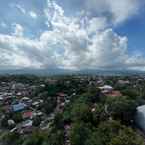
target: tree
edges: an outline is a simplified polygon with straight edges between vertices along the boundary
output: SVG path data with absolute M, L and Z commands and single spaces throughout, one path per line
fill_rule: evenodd
M 9 133 L 5 134 L 3 138 L 2 139 L 2 143 L 5 145 L 19 145 L 23 142 L 22 141 L 19 134 L 14 132 L 15 133 Z
M 121 126 L 120 122 L 112 120 L 113 121 L 108 121 L 102 122 L 100 123 L 97 129 L 97 133 L 98 137 L 102 140 L 100 140 L 101 144 L 99 145 L 108 145 L 108 144 L 113 137 L 115 137 L 122 128 L 122 124 Z
M 126 97 L 116 97 L 114 98 L 108 97 L 106 104 L 108 113 L 115 119 L 123 121 L 121 122 L 127 124 L 133 123 L 132 122 L 134 118 L 135 112 L 136 114 L 137 103 L 135 101 L 131 100 Z
M 92 113 L 93 115 L 93 123 L 95 126 L 102 122 L 103 121 L 107 120 L 109 117 L 107 113 L 105 111 L 105 106 L 101 104 L 96 104 L 94 108 L 96 110 Z
M 97 89 L 96 86 L 92 86 L 88 88 L 88 93 L 86 93 L 88 100 L 89 101 L 93 103 L 102 101 L 102 97 L 100 95 L 101 92 L 100 89 Z
M 48 114 L 52 112 L 55 108 L 57 104 L 56 99 L 55 97 L 48 97 L 46 101 L 44 102 L 42 106 L 43 106 L 42 110 Z
M 40 125 L 41 121 L 40 117 L 35 117 L 33 120 L 33 126 L 37 126 L 36 127 Z
M 77 122 L 73 124 L 70 135 L 71 145 L 86 145 L 86 142 L 89 137 L 90 136 L 92 132 L 89 126 L 88 127 L 85 123 L 81 122 Z
M 98 132 L 94 131 L 94 133 L 93 131 L 91 135 L 90 133 L 90 135 L 86 140 L 85 145 L 103 145 L 101 141 L 101 138 L 99 137 Z
M 21 113 L 18 112 L 18 113 L 13 114 L 13 117 L 12 117 L 15 122 L 18 123 L 22 121 L 23 119 Z
M 61 130 L 57 129 L 57 131 L 56 129 L 54 133 L 53 130 L 48 138 L 47 145 L 64 145 L 64 132 Z
M 54 121 L 53 123 L 55 128 L 58 129 L 62 129 L 64 127 L 63 116 L 61 113 L 57 113 L 55 116 Z
M 123 95 L 130 97 L 130 99 L 134 99 L 134 100 L 140 95 L 137 89 L 133 88 L 135 89 L 131 88 L 127 87 L 129 88 L 124 89 L 121 91 Z
M 92 121 L 92 115 L 90 107 L 86 104 L 84 103 L 74 103 L 73 106 L 71 113 L 72 120 L 74 121 L 79 120 L 77 121 L 83 120 L 81 121 L 87 122 Z
M 5 128 L 9 127 L 8 126 L 8 119 L 9 118 L 5 117 L 1 120 L 1 126 Z
M 31 136 L 30 136 L 24 141 L 23 145 L 42 145 L 46 140 L 47 142 L 48 137 L 46 133 L 45 132 L 37 131 L 38 132 L 33 132 Z
M 144 145 L 144 141 L 143 137 L 140 136 L 136 133 L 130 128 L 124 128 L 124 130 L 121 130 L 119 133 L 119 135 L 111 139 L 110 143 L 108 144 L 111 145 Z

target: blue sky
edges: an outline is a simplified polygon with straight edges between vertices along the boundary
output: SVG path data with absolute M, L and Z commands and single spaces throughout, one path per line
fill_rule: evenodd
M 126 35 L 128 37 L 129 41 L 128 40 L 129 49 L 130 51 L 134 50 L 138 50 L 139 49 L 144 55 L 145 47 L 145 40 L 144 42 L 145 34 L 145 11 L 142 12 L 142 13 L 129 20 L 120 26 L 119 26 L 114 30 L 117 32 L 121 35 Z
M 42 0 L 44 1 L 37 0 L 7 0 L 1 1 L 0 10 L 0 68 L 3 69 L 30 68 L 45 68 L 49 69 L 54 68 L 81 69 L 134 69 L 145 70 L 145 12 L 144 8 L 145 6 L 143 0 L 123 0 L 118 2 L 114 0 Z

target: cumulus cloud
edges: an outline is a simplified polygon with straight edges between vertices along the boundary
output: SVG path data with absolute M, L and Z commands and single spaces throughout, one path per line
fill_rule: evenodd
M 24 31 L 23 27 L 19 24 L 12 24 L 12 25 L 14 32 L 11 34 L 18 37 L 22 37 L 23 35 L 23 31 Z
M 34 11 L 30 11 L 29 14 L 33 19 L 36 19 L 37 17 L 37 15 Z
M 56 67 L 56 68 L 79 69 L 118 69 L 123 68 L 128 69 L 139 68 L 145 68 L 145 59 L 141 56 L 134 56 L 130 57 L 127 50 L 128 39 L 124 36 L 120 36 L 111 28 L 109 28 L 107 17 L 103 16 L 98 16 L 90 18 L 86 16 L 80 17 L 81 16 L 71 17 L 65 16 L 65 13 L 62 7 L 61 7 L 54 1 L 50 1 L 48 0 L 47 7 L 44 11 L 47 21 L 48 27 L 48 31 L 43 31 L 39 38 L 33 39 L 29 39 L 23 36 L 23 27 L 19 24 L 14 24 L 14 32 L 12 35 L 8 35 L 0 34 L 0 64 L 1 68 L 12 68 L 10 67 L 17 68 L 25 67 L 34 68 L 51 68 Z
M 123 0 L 119 1 L 113 0 L 108 0 L 108 4 L 110 9 L 109 11 L 111 12 L 113 19 L 115 23 L 119 23 L 124 21 L 136 14 L 137 14 L 140 8 L 141 0 Z
M 66 1 L 68 0 L 61 0 L 63 1 L 69 5 L 70 3 L 70 7 L 71 9 L 72 5 L 75 7 L 79 7 L 79 11 L 81 9 L 85 10 L 86 13 L 89 13 L 94 16 L 95 15 L 106 15 L 108 17 L 108 21 L 116 25 L 116 24 L 121 23 L 135 15 L 139 12 L 140 8 L 143 4 L 144 3 L 143 0 L 75 0 L 68 2 Z

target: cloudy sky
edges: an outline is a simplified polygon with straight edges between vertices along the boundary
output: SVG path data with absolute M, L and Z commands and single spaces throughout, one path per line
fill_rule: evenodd
M 0 2 L 0 70 L 5 69 L 19 69 L 23 68 L 46 69 L 59 68 L 80 70 L 78 69 L 132 69 L 145 70 L 145 8 L 145 0 L 65 0 L 4 0 Z

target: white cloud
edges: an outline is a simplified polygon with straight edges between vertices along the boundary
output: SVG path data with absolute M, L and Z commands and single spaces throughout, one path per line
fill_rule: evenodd
M 127 68 L 131 69 L 136 68 L 140 69 L 145 68 L 145 58 L 136 56 L 130 57 L 127 50 L 128 46 L 127 45 L 128 41 L 127 37 L 120 36 L 111 29 L 108 24 L 105 16 L 100 16 L 92 18 L 84 17 L 69 17 L 65 16 L 63 9 L 53 1 L 48 1 L 48 7 L 45 11 L 47 22 L 51 24 L 51 30 L 46 31 L 41 34 L 39 38 L 31 40 L 23 36 L 23 28 L 20 24 L 15 24 L 15 30 L 13 35 L 0 35 L 0 64 L 1 68 L 12 68 L 22 67 L 39 68 L 49 68 L 56 67 L 60 68 L 77 69 L 84 69 L 88 68 L 95 69 L 103 69 L 101 68 L 114 69 Z
M 15 6 L 21 13 L 26 14 L 26 12 L 25 7 L 24 9 L 21 5 L 17 4 Z
M 81 1 L 85 3 L 85 6 L 86 10 L 87 10 L 94 13 L 95 12 L 101 14 L 102 14 L 106 13 L 108 16 L 110 21 L 111 18 L 112 23 L 116 24 L 119 23 L 123 22 L 139 12 L 141 6 L 144 2 L 141 0 L 119 0 L 121 1 L 115 0 L 84 0 L 85 1 L 81 0 Z
M 23 27 L 19 24 L 12 24 L 12 26 L 14 30 L 14 32 L 12 33 L 14 36 L 21 37 L 23 36 L 23 31 L 24 31 Z
M 29 14 L 33 19 L 36 19 L 37 17 L 37 15 L 34 11 L 30 11 Z

